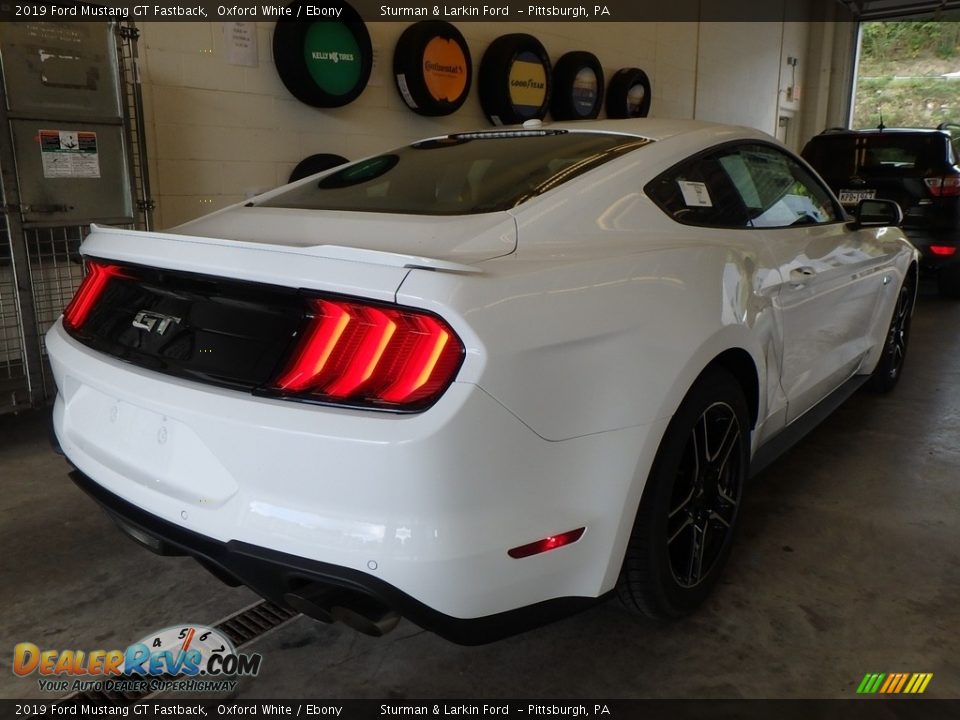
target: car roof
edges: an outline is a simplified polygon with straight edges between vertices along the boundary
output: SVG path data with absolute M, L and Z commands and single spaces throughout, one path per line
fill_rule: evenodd
M 860 135 L 899 134 L 938 134 L 950 136 L 950 132 L 944 129 L 930 128 L 887 128 L 881 129 L 877 128 L 859 129 L 831 128 L 821 132 L 817 137 L 826 136 Z
M 705 146 L 730 140 L 751 139 L 774 141 L 773 137 L 756 129 L 695 120 L 664 118 L 631 118 L 558 122 L 544 121 L 533 124 L 530 120 L 524 125 L 517 125 L 490 127 L 473 131 L 452 133 L 441 137 L 459 136 L 486 133 L 492 134 L 544 130 L 563 130 L 573 133 L 606 133 L 626 135 L 656 141 L 687 138 Z

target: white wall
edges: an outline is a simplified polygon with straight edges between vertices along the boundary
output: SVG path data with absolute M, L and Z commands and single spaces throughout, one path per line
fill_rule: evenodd
M 259 65 L 252 68 L 228 65 L 225 56 L 222 23 L 143 23 L 140 46 L 149 158 L 154 197 L 157 201 L 156 227 L 165 228 L 285 182 L 295 164 L 310 153 L 333 152 L 355 159 L 423 136 L 488 126 L 474 89 L 463 109 L 445 118 L 423 118 L 406 109 L 391 79 L 392 52 L 405 23 L 368 23 L 377 58 L 370 84 L 358 100 L 340 109 L 317 109 L 296 101 L 281 84 L 271 58 L 272 23 L 258 24 Z M 522 31 L 538 36 L 554 60 L 568 50 L 587 49 L 599 56 L 608 78 L 620 67 L 639 66 L 650 75 L 653 88 L 652 116 L 691 118 L 750 125 L 775 134 L 780 105 L 782 72 L 788 44 L 791 55 L 800 56 L 802 73 L 804 52 L 794 49 L 806 44 L 806 23 L 466 23 L 457 25 L 470 45 L 475 70 L 488 43 L 501 34 Z

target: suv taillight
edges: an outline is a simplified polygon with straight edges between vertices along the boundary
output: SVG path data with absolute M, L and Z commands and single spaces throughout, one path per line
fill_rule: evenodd
M 946 175 L 948 176 L 924 178 L 924 182 L 933 196 L 938 197 L 951 197 L 960 196 L 960 175 Z
M 324 402 L 411 411 L 423 409 L 433 403 L 451 383 L 462 362 L 465 350 L 463 344 L 446 322 L 431 313 L 407 308 L 328 297 L 310 299 L 310 317 L 300 341 L 286 367 L 271 384 L 271 391 Z
M 111 278 L 123 276 L 122 268 L 118 266 L 91 260 L 86 260 L 86 274 L 74 297 L 64 311 L 64 322 L 70 329 L 79 330 L 83 325 L 97 301 L 105 290 Z

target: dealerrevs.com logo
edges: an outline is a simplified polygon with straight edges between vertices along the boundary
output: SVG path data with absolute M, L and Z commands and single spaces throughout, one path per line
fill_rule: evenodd
M 37 674 L 40 690 L 58 692 L 100 690 L 143 691 L 147 690 L 212 691 L 232 690 L 236 685 L 235 676 L 256 676 L 260 671 L 262 656 L 257 653 L 238 653 L 229 638 L 219 631 L 206 626 L 190 624 L 170 627 L 148 635 L 125 649 L 102 650 L 42 649 L 34 643 L 26 642 L 17 644 L 14 649 L 13 672 L 22 678 Z

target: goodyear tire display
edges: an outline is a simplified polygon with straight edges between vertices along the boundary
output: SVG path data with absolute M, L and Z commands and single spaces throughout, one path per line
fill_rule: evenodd
M 400 36 L 393 57 L 393 68 L 397 88 L 406 105 L 416 113 L 427 116 L 438 116 L 449 115 L 459 109 L 468 97 L 472 80 L 472 63 L 467 43 L 457 28 L 448 22 L 440 21 L 422 21 L 409 26 Z
M 531 35 L 516 33 L 501 36 L 493 41 L 484 54 L 479 67 L 478 80 L 480 101 L 485 114 L 494 125 L 517 124 L 534 118 L 543 119 L 549 107 L 552 84 L 550 60 L 542 44 Z
M 617 71 L 610 80 L 606 101 L 606 109 L 608 118 L 627 118 L 646 117 L 649 113 L 652 96 L 650 81 L 646 73 L 638 68 L 624 68 Z
M 297 16 L 299 6 L 312 6 L 314 13 L 318 7 L 341 10 L 338 18 L 313 21 L 298 19 L 283 19 L 276 23 L 273 38 L 273 55 L 280 78 L 286 87 L 298 100 L 315 107 L 338 107 L 350 103 L 362 93 L 369 79 L 372 65 L 372 47 L 370 37 L 362 18 L 351 6 L 339 0 L 296 0 L 287 6 L 293 10 L 293 17 Z M 301 18 L 307 13 L 301 8 Z
M 597 57 L 590 52 L 576 51 L 566 53 L 556 62 L 553 72 L 553 84 L 550 109 L 552 117 L 556 120 L 576 120 L 593 119 L 599 116 L 604 97 L 604 81 L 603 70 Z
M 349 161 L 340 155 L 327 153 L 320 153 L 308 156 L 299 162 L 291 172 L 288 181 L 291 183 L 309 176 L 338 166 L 346 163 Z

